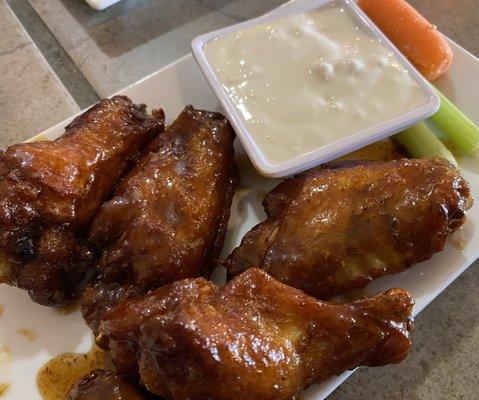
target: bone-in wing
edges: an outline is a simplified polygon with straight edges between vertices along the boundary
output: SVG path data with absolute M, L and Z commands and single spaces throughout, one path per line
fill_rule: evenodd
M 152 395 L 144 391 L 118 374 L 112 371 L 94 370 L 82 377 L 70 390 L 65 399 L 66 400 L 147 400 L 157 398 Z
M 90 241 L 100 248 L 105 248 L 98 266 L 99 282 L 89 287 L 83 298 L 82 305 L 87 322 L 94 328 L 98 315 L 120 299 L 188 277 L 204 276 L 209 274 L 221 249 L 227 225 L 234 186 L 235 172 L 233 161 L 233 148 L 234 132 L 225 117 L 220 114 L 197 110 L 190 106 L 184 110 L 173 124 L 160 137 L 158 149 L 147 155 L 116 190 L 113 198 L 103 205 L 92 226 Z
M 0 281 L 16 285 L 28 290 L 33 300 L 46 305 L 58 305 L 66 303 L 74 297 L 88 267 L 94 258 L 83 238 L 98 208 L 110 195 L 114 187 L 143 147 L 164 128 L 164 116 L 162 111 L 155 111 L 149 116 L 144 105 L 135 105 L 128 98 L 117 96 L 102 101 L 77 118 L 67 127 L 64 135 L 57 140 L 17 144 L 8 148 L 0 157 L 0 254 L 1 258 Z
M 445 161 L 427 159 L 415 160 L 402 159 L 386 162 L 374 162 L 354 163 L 337 168 L 321 168 L 285 181 L 266 196 L 264 203 L 268 218 L 245 235 L 240 246 L 229 256 L 227 266 L 231 277 L 253 266 L 263 269 L 280 281 L 323 299 L 350 289 L 364 287 L 370 280 L 386 274 L 402 271 L 412 264 L 429 259 L 433 254 L 442 250 L 448 236 L 465 221 L 465 212 L 471 203 L 469 187 L 457 170 L 452 168 Z
M 375 366 L 402 361 L 409 351 L 410 316 L 413 303 L 408 293 L 400 289 L 393 289 L 373 297 L 346 304 L 322 302 L 275 280 L 261 270 L 251 268 L 220 289 L 202 278 L 183 280 L 153 291 L 139 299 L 123 302 L 106 316 L 100 327 L 109 343 L 113 361 L 122 372 L 138 377 L 148 390 L 171 400 L 202 399 L 243 400 L 290 400 L 306 387 L 359 365 Z

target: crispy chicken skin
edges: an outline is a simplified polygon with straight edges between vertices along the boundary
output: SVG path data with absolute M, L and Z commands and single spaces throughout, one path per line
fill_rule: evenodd
M 153 395 L 148 394 L 116 373 L 111 371 L 99 370 L 94 370 L 83 377 L 74 385 L 66 396 L 65 400 L 151 400 L 155 398 Z
M 82 309 L 86 320 L 94 331 L 100 314 L 109 309 L 121 299 L 135 296 L 148 290 L 185 278 L 209 275 L 221 250 L 227 226 L 236 175 L 233 160 L 234 152 L 233 148 L 234 132 L 225 117 L 220 114 L 198 110 L 188 106 L 160 138 L 158 150 L 146 155 L 116 190 L 113 198 L 102 206 L 93 224 L 89 238 L 97 247 L 105 249 L 98 264 L 99 279 L 87 288 L 82 300 Z
M 383 275 L 402 271 L 413 264 L 429 259 L 433 254 L 442 250 L 449 235 L 465 222 L 465 212 L 472 204 L 469 187 L 458 171 L 442 160 L 430 159 L 403 159 L 386 162 L 347 163 L 335 168 L 320 168 L 285 181 L 268 194 L 263 202 L 268 218 L 245 235 L 240 246 L 233 251 L 226 263 L 230 278 L 253 266 L 263 269 L 277 279 L 318 298 L 325 299 L 350 289 L 364 287 L 371 280 Z
M 66 128 L 65 134 L 55 141 L 45 141 L 17 144 L 10 147 L 0 155 L 0 281 L 26 289 L 35 302 L 45 305 L 63 305 L 71 301 L 76 295 L 87 270 L 94 260 L 94 254 L 84 240 L 89 226 L 98 208 L 111 194 L 115 186 L 143 147 L 164 128 L 164 115 L 160 109 L 149 116 L 144 105 L 135 105 L 126 97 L 115 96 L 111 99 L 103 100 L 72 121 Z
M 373 366 L 402 362 L 410 348 L 411 313 L 413 302 L 409 294 L 402 289 L 392 289 L 382 294 L 345 304 L 322 302 L 277 281 L 262 270 L 251 268 L 220 288 L 202 278 L 182 280 L 155 290 L 141 298 L 122 302 L 102 320 L 100 327 L 109 342 L 112 358 L 119 370 L 131 375 L 138 373 L 140 381 L 151 392 L 171 400 L 284 400 L 290 400 L 305 388 L 360 365 Z

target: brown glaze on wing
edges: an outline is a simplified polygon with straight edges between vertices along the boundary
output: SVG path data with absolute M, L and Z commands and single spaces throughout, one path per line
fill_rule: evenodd
M 140 299 L 123 302 L 103 319 L 100 327 L 112 350 L 112 359 L 120 371 L 130 374 L 138 372 L 141 383 L 150 391 L 171 400 L 198 400 L 202 399 L 223 400 L 290 400 L 305 388 L 360 365 L 373 366 L 402 362 L 410 348 L 411 313 L 413 302 L 407 291 L 398 289 L 347 304 L 322 302 L 275 280 L 263 271 L 251 268 L 221 288 L 201 278 L 179 281 L 151 292 Z
M 108 349 L 107 345 L 98 331 L 98 325 L 101 317 L 109 312 L 124 300 L 138 297 L 146 292 L 134 284 L 129 284 L 122 282 L 118 282 L 106 283 L 101 281 L 101 277 L 96 279 L 87 285 L 81 296 L 81 312 L 86 323 L 92 330 L 95 337 L 96 344 L 103 349 Z
M 105 248 L 98 266 L 99 282 L 88 288 L 81 304 L 85 318 L 94 331 L 100 313 L 111 308 L 116 289 L 110 284 L 119 285 L 118 290 L 122 290 L 121 298 L 132 297 L 129 293 L 146 291 L 183 278 L 209 275 L 222 248 L 234 189 L 235 174 L 233 145 L 234 133 L 226 118 L 220 114 L 197 110 L 189 105 L 161 137 L 158 150 L 146 156 L 116 190 L 113 198 L 103 205 L 92 226 L 90 241 L 100 248 Z M 127 286 L 129 290 L 120 289 Z
M 252 266 L 263 269 L 280 281 L 323 299 L 350 289 L 365 287 L 369 281 L 382 275 L 399 272 L 416 263 L 429 259 L 433 254 L 442 250 L 449 235 L 465 222 L 465 212 L 471 204 L 469 187 L 458 171 L 444 161 L 428 159 L 414 160 L 403 159 L 386 162 L 369 162 L 338 166 L 333 169 L 321 168 L 285 181 L 266 196 L 264 203 L 268 219 L 255 227 L 244 237 L 240 246 L 230 255 L 227 264 L 230 276 L 236 275 Z
M 128 381 L 118 374 L 112 371 L 94 370 L 83 377 L 72 387 L 65 399 L 66 400 L 143 400 L 154 399 L 156 397 L 143 391 L 143 390 Z
M 93 261 L 93 254 L 83 238 L 98 208 L 110 195 L 114 187 L 143 147 L 164 128 L 164 116 L 161 110 L 154 111 L 152 116 L 148 116 L 145 105 L 135 105 L 126 97 L 115 96 L 101 101 L 71 122 L 64 135 L 54 141 L 24 143 L 11 146 L 0 156 L 0 269 L 0 281 L 26 289 L 34 301 L 46 305 L 62 305 L 68 303 L 75 296 L 89 266 Z
M 216 290 L 214 284 L 201 278 L 181 280 L 149 292 L 138 299 L 123 301 L 103 318 L 99 328 L 100 336 L 109 349 L 111 357 L 119 371 L 131 377 L 138 377 L 138 360 L 139 350 L 138 345 L 141 335 L 141 328 L 153 315 L 164 314 L 174 309 L 180 304 L 197 303 L 210 296 L 212 291 Z

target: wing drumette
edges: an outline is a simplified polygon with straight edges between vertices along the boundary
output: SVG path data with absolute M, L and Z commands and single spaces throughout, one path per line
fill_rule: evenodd
M 99 327 L 110 348 L 112 359 L 121 372 L 138 377 L 143 385 L 152 392 L 172 400 L 201 399 L 226 400 L 290 400 L 305 388 L 360 365 L 375 366 L 401 362 L 406 356 L 410 347 L 409 334 L 413 301 L 405 290 L 392 289 L 385 293 L 346 304 L 322 302 L 277 281 L 261 270 L 252 268 L 232 280 L 222 289 L 202 278 L 182 280 L 153 291 L 138 299 L 123 302 L 105 316 Z
M 93 253 L 83 239 L 98 208 L 110 195 L 116 184 L 143 147 L 164 128 L 164 115 L 160 109 L 149 116 L 144 105 L 135 105 L 126 97 L 115 96 L 111 99 L 103 100 L 78 117 L 67 127 L 64 135 L 55 141 L 36 142 L 13 145 L 0 155 L 0 282 L 16 285 L 27 290 L 34 301 L 46 305 L 62 305 L 69 302 L 76 295 L 87 270 L 93 261 Z
M 382 275 L 399 272 L 416 263 L 429 259 L 433 254 L 442 250 L 449 235 L 465 222 L 465 212 L 471 204 L 469 187 L 458 171 L 444 161 L 429 159 L 411 160 L 403 159 L 383 162 L 348 163 L 335 169 L 321 168 L 287 180 L 282 183 L 266 196 L 264 204 L 268 218 L 245 235 L 240 246 L 230 255 L 227 264 L 230 276 L 237 275 L 251 266 L 263 269 L 282 282 L 302 290 L 316 297 L 324 299 L 351 289 L 365 287 L 369 281 Z
M 228 121 L 221 114 L 197 110 L 189 105 L 160 138 L 158 149 L 146 155 L 116 190 L 113 198 L 103 205 L 92 226 L 90 241 L 100 248 L 105 248 L 98 266 L 99 279 L 86 290 L 82 300 L 82 310 L 88 324 L 95 330 L 99 316 L 123 298 L 136 296 L 150 289 L 188 277 L 204 276 L 209 274 L 222 247 L 231 205 L 235 177 L 233 141 L 234 133 Z

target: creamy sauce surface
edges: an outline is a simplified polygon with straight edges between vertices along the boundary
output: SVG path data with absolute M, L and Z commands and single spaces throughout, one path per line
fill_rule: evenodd
M 239 111 L 251 135 L 268 162 L 274 165 L 291 160 L 358 131 L 375 125 L 426 103 L 427 98 L 419 86 L 402 66 L 393 53 L 361 27 L 349 9 L 334 5 L 303 14 L 296 14 L 225 36 L 209 42 L 205 49 L 206 56 L 231 100 Z

